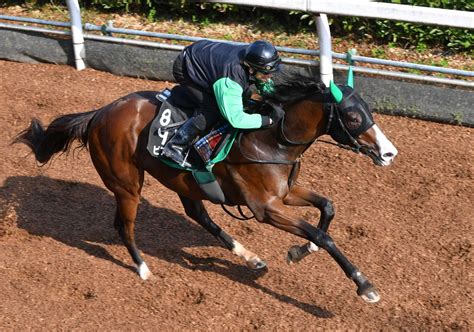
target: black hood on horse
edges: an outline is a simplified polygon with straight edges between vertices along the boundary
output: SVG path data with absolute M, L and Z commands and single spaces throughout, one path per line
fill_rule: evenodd
M 369 106 L 353 88 L 349 86 L 340 86 L 343 96 L 341 102 L 336 103 L 330 91 L 320 80 L 319 74 L 313 71 L 307 71 L 297 70 L 286 68 L 280 72 L 275 74 L 274 78 L 275 84 L 275 93 L 271 95 L 265 95 L 264 98 L 269 101 L 284 104 L 291 104 L 310 97 L 315 98 L 319 101 L 325 104 L 326 120 L 326 133 L 330 135 L 336 142 L 345 145 L 349 145 L 353 143 L 353 139 L 357 138 L 375 124 Z

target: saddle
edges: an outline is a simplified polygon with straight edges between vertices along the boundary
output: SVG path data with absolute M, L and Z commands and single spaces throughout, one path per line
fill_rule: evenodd
M 237 130 L 224 123 L 219 123 L 207 134 L 202 137 L 198 137 L 192 144 L 189 150 L 187 160 L 192 166 L 191 168 L 186 168 L 161 155 L 165 145 L 173 136 L 179 128 L 194 112 L 193 105 L 188 105 L 184 102 L 187 98 L 180 98 L 182 92 L 177 85 L 173 90 L 166 89 L 158 93 L 156 97 L 162 104 L 151 124 L 149 134 L 147 149 L 152 156 L 171 167 L 191 171 L 198 184 L 211 201 L 215 203 L 224 203 L 225 199 L 224 195 L 211 170 L 215 164 L 225 159 L 228 154 L 237 134 Z

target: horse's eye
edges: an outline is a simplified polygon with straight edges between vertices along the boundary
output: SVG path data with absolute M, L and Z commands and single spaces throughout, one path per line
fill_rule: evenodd
M 353 114 L 351 114 L 347 116 L 348 120 L 348 121 L 352 122 L 356 122 L 358 120 L 356 116 Z
M 356 112 L 350 111 L 352 112 L 347 112 L 344 118 L 345 121 L 344 121 L 348 129 L 351 130 L 357 129 L 362 123 L 362 116 L 357 112 Z

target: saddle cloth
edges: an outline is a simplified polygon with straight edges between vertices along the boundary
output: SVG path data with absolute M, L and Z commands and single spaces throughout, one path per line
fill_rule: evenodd
M 156 98 L 162 102 L 162 104 L 150 127 L 147 149 L 151 155 L 164 161 L 171 166 L 176 166 L 183 168 L 177 164 L 171 165 L 171 161 L 162 157 L 163 148 L 167 142 L 171 139 L 178 129 L 193 113 L 192 109 L 181 107 L 176 104 L 173 99 L 180 99 L 178 98 L 171 98 L 176 93 L 175 89 L 172 91 L 165 89 L 156 95 Z M 231 147 L 226 148 L 231 138 L 235 139 L 236 130 L 229 125 L 225 124 L 213 130 L 205 136 L 200 138 L 192 145 L 188 156 L 188 160 L 193 166 L 193 168 L 200 168 L 203 166 L 223 160 L 229 151 Z M 219 156 L 218 161 L 213 162 L 216 156 Z M 179 89 L 177 93 L 179 96 Z

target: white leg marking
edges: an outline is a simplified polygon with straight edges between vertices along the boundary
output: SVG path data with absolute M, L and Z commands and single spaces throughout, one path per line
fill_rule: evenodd
M 307 248 L 308 252 L 312 253 L 319 250 L 319 247 L 313 243 L 311 242 L 310 241 L 307 245 Z
M 236 255 L 245 259 L 247 266 L 251 269 L 260 269 L 265 267 L 266 263 L 259 258 L 256 254 L 248 250 L 244 247 L 238 242 L 234 240 L 233 243 L 233 247 L 232 252 Z
M 137 270 L 141 278 L 141 279 L 145 280 L 149 279 L 152 275 L 152 274 L 145 262 L 144 262 L 137 266 Z
M 373 127 L 375 134 L 376 143 L 381 157 L 383 161 L 382 162 L 382 166 L 387 166 L 391 164 L 398 153 L 398 151 L 392 143 L 388 139 L 383 133 L 379 127 L 374 123 Z

